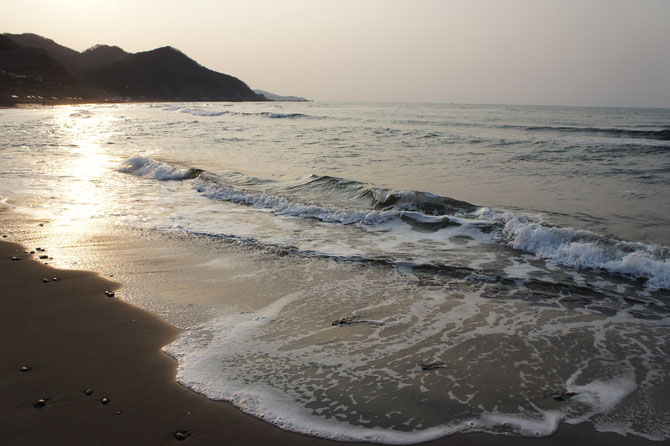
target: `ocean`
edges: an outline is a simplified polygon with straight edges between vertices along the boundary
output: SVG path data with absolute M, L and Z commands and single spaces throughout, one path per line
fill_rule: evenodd
M 56 266 L 93 269 L 113 276 L 125 285 L 118 296 L 156 313 L 185 332 L 163 350 L 178 360 L 178 382 L 211 398 L 229 401 L 243 411 L 291 431 L 347 441 L 363 440 L 407 445 L 463 431 L 528 436 L 548 436 L 562 423 L 592 423 L 599 431 L 670 440 L 670 198 L 670 109 L 603 108 L 438 104 L 307 103 L 172 103 L 81 105 L 0 110 L 0 205 L 39 221 Z M 128 241 L 124 257 L 105 255 L 107 230 Z

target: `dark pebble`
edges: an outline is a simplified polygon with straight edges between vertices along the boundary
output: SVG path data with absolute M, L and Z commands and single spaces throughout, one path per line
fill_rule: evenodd
M 83 393 L 88 396 L 89 396 L 93 394 L 93 390 L 89 388 L 89 389 L 84 390 L 84 392 Z
M 7 235 L 4 235 L 1 237 L 6 238 L 7 238 Z
M 45 226 L 41 223 L 39 223 L 38 226 L 42 227 Z
M 28 372 L 32 370 L 32 367 L 28 366 L 24 366 L 22 367 L 21 367 L 20 371 L 26 373 L 24 372 Z
M 21 257 L 19 257 L 15 256 L 10 259 L 13 261 L 20 261 L 21 259 Z
M 352 319 L 347 317 L 344 317 L 332 322 L 331 325 L 336 326 L 340 326 L 350 324 L 352 323 Z
M 35 254 L 35 251 L 31 251 L 28 253 L 32 254 Z
M 51 279 L 55 282 L 60 282 L 62 279 L 58 277 L 54 277 Z
M 50 257 L 47 255 L 41 255 L 40 254 L 39 259 L 47 259 Z
M 42 248 L 38 247 L 37 246 L 36 251 L 40 252 L 44 252 L 45 250 Z
M 43 278 L 43 283 L 48 283 L 52 280 L 48 278 Z
M 40 408 L 45 406 L 46 404 L 46 400 L 44 399 L 39 399 L 33 402 L 33 406 L 36 408 Z
M 108 297 L 111 298 L 115 297 L 115 293 L 112 291 L 107 290 L 103 293 Z
M 104 405 L 108 404 L 110 401 L 107 397 L 101 399 L 101 403 Z
M 188 433 L 187 432 L 183 432 L 179 431 L 174 434 L 175 439 L 179 441 L 183 441 L 184 440 L 188 437 Z
M 445 363 L 437 361 L 438 362 L 433 362 L 423 363 L 419 364 L 422 369 L 422 370 L 426 371 L 441 368 L 445 368 L 447 367 Z

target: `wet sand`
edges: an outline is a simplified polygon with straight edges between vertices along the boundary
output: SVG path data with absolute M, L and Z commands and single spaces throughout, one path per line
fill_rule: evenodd
M 180 444 L 179 436 L 187 444 L 270 445 L 322 445 L 339 443 L 287 432 L 242 413 L 228 403 L 212 401 L 176 383 L 176 362 L 161 351 L 161 347 L 175 339 L 180 331 L 153 314 L 105 294 L 105 290 L 114 291 L 121 286 L 92 272 L 56 269 L 44 264 L 50 259 L 37 259 L 43 252 L 27 253 L 27 248 L 3 238 L 0 242 L 0 355 L 0 444 L 17 445 L 61 444 L 136 445 Z M 630 445 L 658 445 L 667 443 L 596 432 L 588 423 L 577 426 L 562 425 L 556 434 L 543 438 L 526 438 L 495 436 L 484 434 L 459 434 L 428 443 L 438 445 Z M 40 398 L 44 400 L 43 407 L 35 407 Z M 110 401 L 103 405 L 103 397 Z

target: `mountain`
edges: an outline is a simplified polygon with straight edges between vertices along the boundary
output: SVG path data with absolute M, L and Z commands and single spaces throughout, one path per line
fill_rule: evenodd
M 45 99 L 49 101 L 51 97 L 68 98 L 80 98 L 87 95 L 88 91 L 73 78 L 67 70 L 44 49 L 36 48 L 23 48 L 4 35 L 0 35 L 0 104 L 15 103 L 17 99 L 29 97 L 30 101 L 40 102 Z
M 27 96 L 56 96 L 60 102 L 67 97 L 75 96 L 90 101 L 116 101 L 120 100 L 141 101 L 255 101 L 268 99 L 255 93 L 243 82 L 235 77 L 213 71 L 200 65 L 180 51 L 169 46 L 139 53 L 128 53 L 117 46 L 97 45 L 81 52 L 62 46 L 50 39 L 34 34 L 3 34 L 0 44 L 5 50 L 0 51 L 0 66 L 7 66 L 0 85 L 0 101 L 26 102 Z M 17 84 L 15 75 L 24 80 L 21 86 Z M 25 79 L 33 79 L 32 84 Z
M 82 65 L 88 70 L 100 68 L 105 65 L 119 61 L 131 55 L 117 46 L 102 45 L 98 44 L 84 51 L 81 56 Z
M 58 44 L 52 40 L 32 33 L 16 34 L 7 34 L 3 35 L 10 39 L 15 43 L 24 48 L 38 48 L 44 50 L 55 60 L 68 70 L 69 74 L 76 74 L 82 67 L 80 66 L 82 63 L 79 52 Z
M 271 93 L 263 90 L 256 89 L 253 91 L 257 94 L 263 95 L 266 98 L 272 101 L 296 102 L 306 102 L 310 100 L 301 97 L 293 96 L 283 96 Z
M 112 95 L 149 100 L 219 100 L 233 101 L 262 99 L 243 82 L 237 78 L 207 69 L 188 57 L 180 51 L 171 47 L 162 47 L 154 50 L 132 54 L 118 61 L 84 73 L 84 77 L 91 87 L 99 88 Z

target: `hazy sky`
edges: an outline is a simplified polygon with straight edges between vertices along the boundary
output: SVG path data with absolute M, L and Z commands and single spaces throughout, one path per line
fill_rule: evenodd
M 132 53 L 170 44 L 209 68 L 239 77 L 253 88 L 259 88 L 280 94 L 293 94 L 319 100 L 408 101 L 670 107 L 670 0 L 257 0 L 103 0 L 0 0 L 0 32 L 33 32 L 80 51 L 98 43 L 115 44 Z

